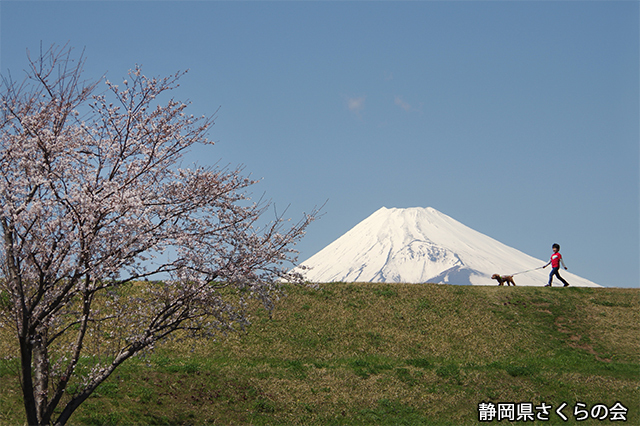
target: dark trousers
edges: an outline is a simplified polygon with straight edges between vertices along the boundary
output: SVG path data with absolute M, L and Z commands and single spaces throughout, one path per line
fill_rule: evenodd
M 549 276 L 549 280 L 548 284 L 551 285 L 552 283 L 553 277 L 556 276 L 563 284 L 568 285 L 568 282 L 561 277 L 559 273 L 559 267 L 555 268 L 552 268 L 551 272 Z

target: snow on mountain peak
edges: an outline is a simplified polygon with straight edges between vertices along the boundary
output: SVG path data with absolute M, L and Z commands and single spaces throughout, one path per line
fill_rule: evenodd
M 427 282 L 460 284 L 493 285 L 497 283 L 490 278 L 492 274 L 511 274 L 541 267 L 546 262 L 534 258 L 474 230 L 433 208 L 390 208 L 382 207 L 322 250 L 301 264 L 299 270 L 311 282 L 391 282 L 422 283 Z M 516 285 L 543 285 L 547 283 L 549 270 L 538 270 L 515 276 Z M 563 272 L 569 282 L 576 286 L 599 286 L 594 283 L 567 272 Z

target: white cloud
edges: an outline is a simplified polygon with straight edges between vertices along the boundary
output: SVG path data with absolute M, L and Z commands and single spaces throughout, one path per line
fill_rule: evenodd
M 364 105 L 366 97 L 362 96 L 362 97 L 351 98 L 347 98 L 347 105 L 349 110 L 357 114 L 359 114 L 362 110 L 364 107 Z
M 394 103 L 401 108 L 408 112 L 412 110 L 412 109 L 411 105 L 406 102 L 399 96 L 395 96 L 395 98 Z

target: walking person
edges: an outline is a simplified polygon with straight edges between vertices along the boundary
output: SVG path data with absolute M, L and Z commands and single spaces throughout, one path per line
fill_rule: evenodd
M 551 264 L 552 270 L 550 274 L 548 284 L 544 287 L 551 287 L 552 285 L 553 277 L 555 276 L 563 283 L 565 288 L 570 284 L 559 275 L 560 263 L 566 271 L 568 269 L 564 263 L 562 256 L 559 252 L 560 248 L 559 244 L 555 243 L 552 246 L 553 253 L 550 260 L 547 264 L 542 267 L 545 268 Z

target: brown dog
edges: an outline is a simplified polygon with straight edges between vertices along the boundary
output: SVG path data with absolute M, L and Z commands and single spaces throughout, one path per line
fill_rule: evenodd
M 515 286 L 516 285 L 513 279 L 513 276 L 511 275 L 502 276 L 498 274 L 493 274 L 491 278 L 495 279 L 499 282 L 498 286 L 503 286 L 506 282 L 508 286 L 511 285 Z

